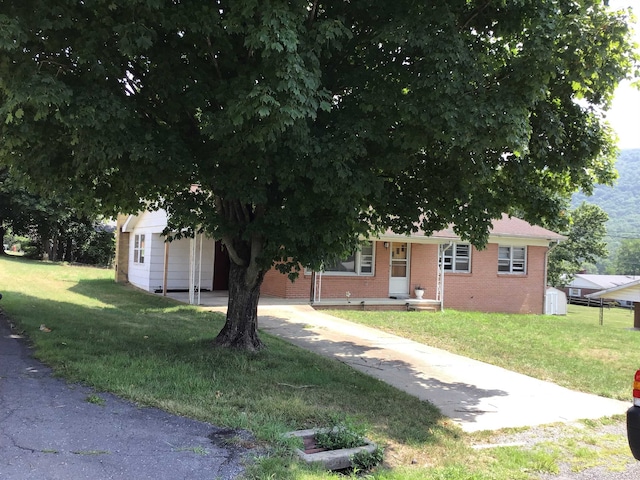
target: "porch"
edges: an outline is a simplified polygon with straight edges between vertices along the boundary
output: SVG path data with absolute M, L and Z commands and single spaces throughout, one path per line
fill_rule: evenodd
M 304 299 L 288 299 L 266 295 L 261 295 L 258 306 L 310 305 L 316 309 L 343 309 L 369 311 L 378 310 L 403 311 L 407 310 L 416 311 L 437 311 L 441 309 L 440 301 L 429 299 L 420 299 L 410 298 L 402 299 L 380 298 L 371 298 L 327 299 L 314 302 Z M 228 291 L 224 290 L 195 292 L 192 304 L 208 307 L 226 307 L 228 303 Z M 182 292 L 167 292 L 166 296 L 186 304 L 190 304 L 190 291 Z

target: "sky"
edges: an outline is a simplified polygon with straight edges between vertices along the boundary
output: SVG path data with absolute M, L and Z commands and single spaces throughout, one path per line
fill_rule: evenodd
M 607 119 L 619 137 L 618 145 L 620 149 L 627 149 L 640 148 L 640 91 L 630 85 L 630 82 L 623 82 L 616 91 L 614 100 L 611 108 L 607 113 Z M 640 17 L 640 5 L 635 5 L 638 0 L 610 0 L 610 7 L 617 9 L 622 8 L 633 7 L 635 16 Z M 636 24 L 634 28 L 636 41 L 640 46 L 640 25 Z

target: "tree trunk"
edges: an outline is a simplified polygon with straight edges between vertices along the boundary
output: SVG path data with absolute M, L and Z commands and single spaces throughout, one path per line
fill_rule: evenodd
M 238 266 L 233 260 L 230 264 L 229 279 L 229 296 L 226 323 L 214 341 L 215 346 L 240 349 L 253 352 L 257 351 L 265 347 L 258 335 L 258 325 L 257 310 L 260 293 L 260 288 L 266 271 L 259 270 L 256 275 L 248 274 L 248 267 Z
M 58 260 L 58 237 L 57 233 L 52 236 L 51 243 L 50 242 L 49 260 L 54 262 Z
M 0 239 L 2 239 L 2 240 L 3 246 L 4 244 L 4 238 L 6 234 L 6 228 L 0 226 Z M 0 251 L 0 255 L 4 255 L 5 253 L 4 246 L 3 247 Z M 0 223 L 1 225 L 1 221 L 0 219 Z
M 64 253 L 63 260 L 68 262 L 71 263 L 74 261 L 73 254 L 73 240 L 70 236 L 66 239 L 65 244 L 65 248 Z

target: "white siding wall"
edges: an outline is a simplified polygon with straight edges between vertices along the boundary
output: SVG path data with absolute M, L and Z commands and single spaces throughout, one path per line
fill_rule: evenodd
M 158 233 L 151 234 L 152 238 L 151 248 L 147 254 L 149 258 L 149 291 L 155 291 L 162 290 L 163 286 L 164 254 L 165 249 L 164 238 Z
M 161 233 L 167 223 L 166 211 L 162 210 L 158 211 L 141 213 L 130 236 L 129 261 L 129 282 L 139 288 L 152 292 L 163 288 L 165 250 L 165 243 Z M 169 259 L 167 273 L 167 289 L 174 289 L 187 290 L 189 286 L 190 248 L 190 238 L 172 241 L 169 245 Z M 213 289 L 214 240 L 203 236 L 202 253 L 202 271 L 200 289 L 205 290 Z M 145 234 L 145 258 L 143 264 L 133 263 L 135 235 Z M 196 252 L 196 269 L 199 265 L 200 247 L 201 240 L 198 236 Z M 196 270 L 196 282 L 199 276 Z
M 129 264 L 128 279 L 130 283 L 139 288 L 149 291 L 151 290 L 149 279 L 150 273 L 150 254 L 153 241 L 153 235 L 150 228 L 137 228 L 130 234 L 129 257 Z M 135 236 L 145 234 L 145 254 L 144 263 L 134 263 L 134 256 Z
M 167 289 L 189 289 L 189 283 L 190 243 L 190 239 L 182 239 L 171 242 L 169 248 L 169 257 L 167 279 Z M 200 288 L 203 290 L 211 290 L 213 286 L 214 244 L 214 240 L 203 236 L 202 251 L 202 271 Z M 200 255 L 200 244 L 201 240 L 198 236 L 196 247 L 196 269 L 198 268 Z M 198 271 L 196 270 L 196 282 L 199 278 Z
M 149 291 L 153 291 L 162 287 L 162 276 L 164 260 L 164 243 L 160 234 L 167 224 L 166 212 L 162 210 L 156 211 L 141 212 L 130 236 L 129 263 L 129 282 L 139 288 Z M 145 234 L 145 258 L 143 264 L 133 263 L 134 254 L 135 236 Z
M 162 231 L 167 225 L 167 218 L 166 211 L 162 210 L 156 211 L 148 211 L 141 213 L 137 222 L 135 226 L 135 230 L 140 229 L 148 229 L 154 233 L 158 233 Z

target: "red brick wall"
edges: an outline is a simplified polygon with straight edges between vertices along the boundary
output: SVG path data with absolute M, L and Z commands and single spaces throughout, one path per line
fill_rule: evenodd
M 527 274 L 498 274 L 498 244 L 489 244 L 485 250 L 479 251 L 473 248 L 471 273 L 445 273 L 444 290 L 444 308 L 491 312 L 518 313 L 543 313 L 544 277 L 544 259 L 547 248 L 528 246 L 527 251 Z M 383 242 L 376 242 L 375 251 L 375 276 L 335 276 L 324 274 L 322 278 L 321 299 L 344 298 L 348 290 L 353 298 L 388 298 L 389 260 L 389 250 L 385 248 Z M 410 255 L 410 296 L 413 297 L 413 289 L 417 283 L 425 288 L 425 299 L 436 299 L 437 288 L 438 245 L 412 244 Z M 311 299 L 311 276 L 302 272 L 295 282 L 291 283 L 287 277 L 272 269 L 266 276 L 262 290 L 263 294 L 287 298 Z
M 346 291 L 350 292 L 352 298 L 389 298 L 389 272 L 390 254 L 389 249 L 384 247 L 384 242 L 376 242 L 375 249 L 375 263 L 373 276 L 366 276 L 334 275 L 326 274 L 322 275 L 321 298 L 346 298 Z M 415 285 L 419 284 L 425 287 L 425 298 L 435 298 L 436 292 L 437 265 L 438 245 L 422 245 L 412 244 L 410 255 L 410 295 L 414 296 L 412 292 Z M 262 294 L 291 298 L 310 298 L 311 286 L 311 275 L 306 275 L 302 272 L 295 282 L 291 283 L 286 276 L 272 269 L 265 277 L 262 289 Z
M 274 267 L 266 273 L 261 289 L 261 294 L 279 297 L 286 297 L 286 283 L 289 282 L 287 276 L 280 273 Z
M 410 295 L 414 297 L 413 290 L 418 284 L 425 289 L 424 299 L 435 299 L 437 292 L 438 256 L 439 245 L 433 245 L 413 244 L 411 248 L 410 265 Z
M 375 242 L 374 267 L 374 276 L 337 275 L 323 274 L 321 286 L 321 299 L 336 298 L 346 298 L 346 291 L 350 292 L 352 298 L 387 298 L 389 293 L 388 288 L 389 262 L 389 250 L 385 249 L 382 242 Z M 302 298 L 301 292 L 304 291 L 305 298 L 309 296 L 311 281 L 311 275 L 301 275 L 289 289 L 289 298 Z
M 498 244 L 489 244 L 485 250 L 479 251 L 473 248 L 472 255 L 472 270 L 471 274 L 455 273 L 445 273 L 444 288 L 444 308 L 490 312 L 517 313 L 543 313 L 544 278 L 544 260 L 546 247 L 538 247 L 528 246 L 527 251 L 527 274 L 505 274 L 497 272 L 498 256 Z

